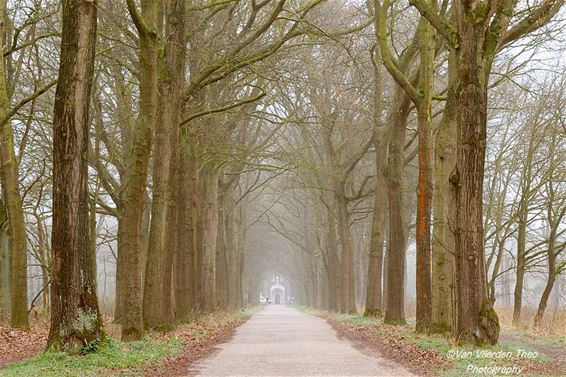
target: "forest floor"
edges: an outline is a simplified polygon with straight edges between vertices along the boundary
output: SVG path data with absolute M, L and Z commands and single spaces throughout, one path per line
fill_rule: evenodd
M 119 327 L 108 322 L 105 327 L 109 336 L 108 340 L 99 346 L 98 352 L 92 353 L 82 356 L 70 356 L 63 353 L 43 352 L 47 341 L 48 332 L 46 323 L 34 323 L 31 333 L 0 326 L 0 377 L 22 376 L 29 377 L 62 377 L 141 376 L 175 376 L 186 375 L 189 365 L 213 351 L 216 344 L 226 342 L 238 326 L 245 322 L 260 309 L 257 308 L 230 313 L 220 312 L 207 315 L 186 325 L 177 326 L 175 331 L 166 333 L 150 332 L 141 341 L 129 343 L 119 342 Z
M 178 326 L 172 333 L 149 333 L 140 342 L 126 343 L 118 342 L 119 327 L 107 321 L 105 327 L 110 339 L 99 347 L 99 352 L 74 357 L 59 353 L 43 353 L 47 341 L 48 323 L 35 320 L 31 333 L 0 326 L 0 376 L 39 376 L 43 377 L 60 376 L 122 376 L 185 376 L 196 366 L 203 365 L 217 356 L 208 357 L 219 348 L 235 343 L 231 339 L 237 328 L 257 312 L 259 308 L 231 313 L 214 313 L 203 317 L 187 325 Z M 439 335 L 417 334 L 412 325 L 402 326 L 389 326 L 374 318 L 325 312 L 299 308 L 304 312 L 323 318 L 334 328 L 341 342 L 347 341 L 363 354 L 375 358 L 377 354 L 386 364 L 401 365 L 413 375 L 450 377 L 463 376 L 509 375 L 532 376 L 566 376 L 566 336 L 542 334 L 503 328 L 498 345 L 479 348 L 456 346 L 450 338 Z
M 378 352 L 394 361 L 402 363 L 412 373 L 423 376 L 439 376 L 446 377 L 500 375 L 539 376 L 566 376 L 566 336 L 546 336 L 503 329 L 497 345 L 478 348 L 455 345 L 452 339 L 441 335 L 429 335 L 416 333 L 413 326 L 392 326 L 384 324 L 378 319 L 364 317 L 360 315 L 348 315 L 308 310 L 312 314 L 325 318 L 340 335 L 348 339 L 362 352 Z

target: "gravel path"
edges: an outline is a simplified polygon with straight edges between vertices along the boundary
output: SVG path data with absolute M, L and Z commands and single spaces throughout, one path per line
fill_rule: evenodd
M 260 312 L 239 328 L 233 338 L 228 342 L 220 345 L 218 352 L 192 366 L 189 375 L 208 376 L 407 376 L 414 376 L 401 365 L 379 356 L 375 357 L 367 356 L 359 351 L 347 340 L 338 338 L 334 329 L 324 320 L 281 305 L 270 305 Z

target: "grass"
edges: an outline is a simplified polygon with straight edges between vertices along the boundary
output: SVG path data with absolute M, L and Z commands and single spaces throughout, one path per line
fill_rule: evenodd
M 511 329 L 505 329 L 501 332 L 506 335 L 510 335 L 519 338 L 528 340 L 541 345 L 546 346 L 561 347 L 566 348 L 566 335 L 553 335 L 538 333 L 531 332 L 523 330 Z
M 264 309 L 266 307 L 262 305 L 257 305 L 259 306 L 245 308 L 238 312 L 238 314 L 237 314 L 239 318 L 249 318 L 253 316 Z
M 411 325 L 397 326 L 384 325 L 381 320 L 370 317 L 365 317 L 359 314 L 350 314 L 328 313 L 305 308 L 298 308 L 310 314 L 325 314 L 338 321 L 350 323 L 359 326 L 371 326 L 377 335 L 392 337 L 408 345 L 412 345 L 425 350 L 437 350 L 447 359 L 452 361 L 450 369 L 437 371 L 438 375 L 444 377 L 474 376 L 497 375 L 503 374 L 504 369 L 499 369 L 502 374 L 493 374 L 481 368 L 523 368 L 529 361 L 545 363 L 551 361 L 546 356 L 525 345 L 508 342 L 501 342 L 494 346 L 488 346 L 476 347 L 472 345 L 465 345 L 457 346 L 451 338 L 437 334 L 418 334 Z M 523 351 L 530 353 L 519 355 Z M 526 375 L 523 371 L 520 375 Z M 532 373 L 527 375 L 534 376 Z
M 141 373 L 127 369 L 151 364 L 158 366 L 161 360 L 166 357 L 173 357 L 181 353 L 183 346 L 183 342 L 179 336 L 190 334 L 191 338 L 197 341 L 223 329 L 236 318 L 248 318 L 260 311 L 263 307 L 252 307 L 233 313 L 227 313 L 221 312 L 204 315 L 197 320 L 177 327 L 176 334 L 166 337 L 147 336 L 138 342 L 123 343 L 111 338 L 99 345 L 97 351 L 83 356 L 72 356 L 65 353 L 53 352 L 47 352 L 32 358 L 19 362 L 10 365 L 0 371 L 0 377 L 88 377 L 111 376 L 135 376 Z
M 365 317 L 361 315 L 357 314 L 345 314 L 333 313 L 329 313 L 334 320 L 345 322 L 349 322 L 361 326 L 378 324 L 380 322 L 376 318 L 372 317 Z
M 117 376 L 120 369 L 143 365 L 157 361 L 168 356 L 175 356 L 181 351 L 182 343 L 176 336 L 168 339 L 158 339 L 147 337 L 139 341 L 130 343 L 123 343 L 110 339 L 100 345 L 98 352 L 88 354 L 84 356 L 72 356 L 65 353 L 55 352 L 47 352 L 33 358 L 28 359 L 21 362 L 9 365 L 6 369 L 0 370 L 0 376 L 5 377 L 25 376 L 30 377 L 36 376 L 41 377 L 86 377 L 108 375 L 113 369 Z

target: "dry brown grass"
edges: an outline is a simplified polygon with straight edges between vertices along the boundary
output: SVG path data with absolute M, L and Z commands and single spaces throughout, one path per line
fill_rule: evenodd
M 551 309 L 547 309 L 541 325 L 539 329 L 533 329 L 533 320 L 537 310 L 533 308 L 523 308 L 521 314 L 521 320 L 516 330 L 534 332 L 546 335 L 555 335 L 562 336 L 566 335 L 566 308 Z M 513 312 L 513 308 L 495 308 L 499 317 L 500 324 L 502 328 L 513 328 L 512 322 Z

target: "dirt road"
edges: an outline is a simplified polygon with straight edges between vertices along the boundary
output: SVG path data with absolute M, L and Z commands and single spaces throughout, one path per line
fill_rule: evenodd
M 219 345 L 219 351 L 194 365 L 188 373 L 192 376 L 341 376 L 415 376 L 401 365 L 379 356 L 367 356 L 359 351 L 347 340 L 338 338 L 334 329 L 323 319 L 309 315 L 283 305 L 271 305 L 256 315 L 238 329 L 234 337 L 229 342 Z

